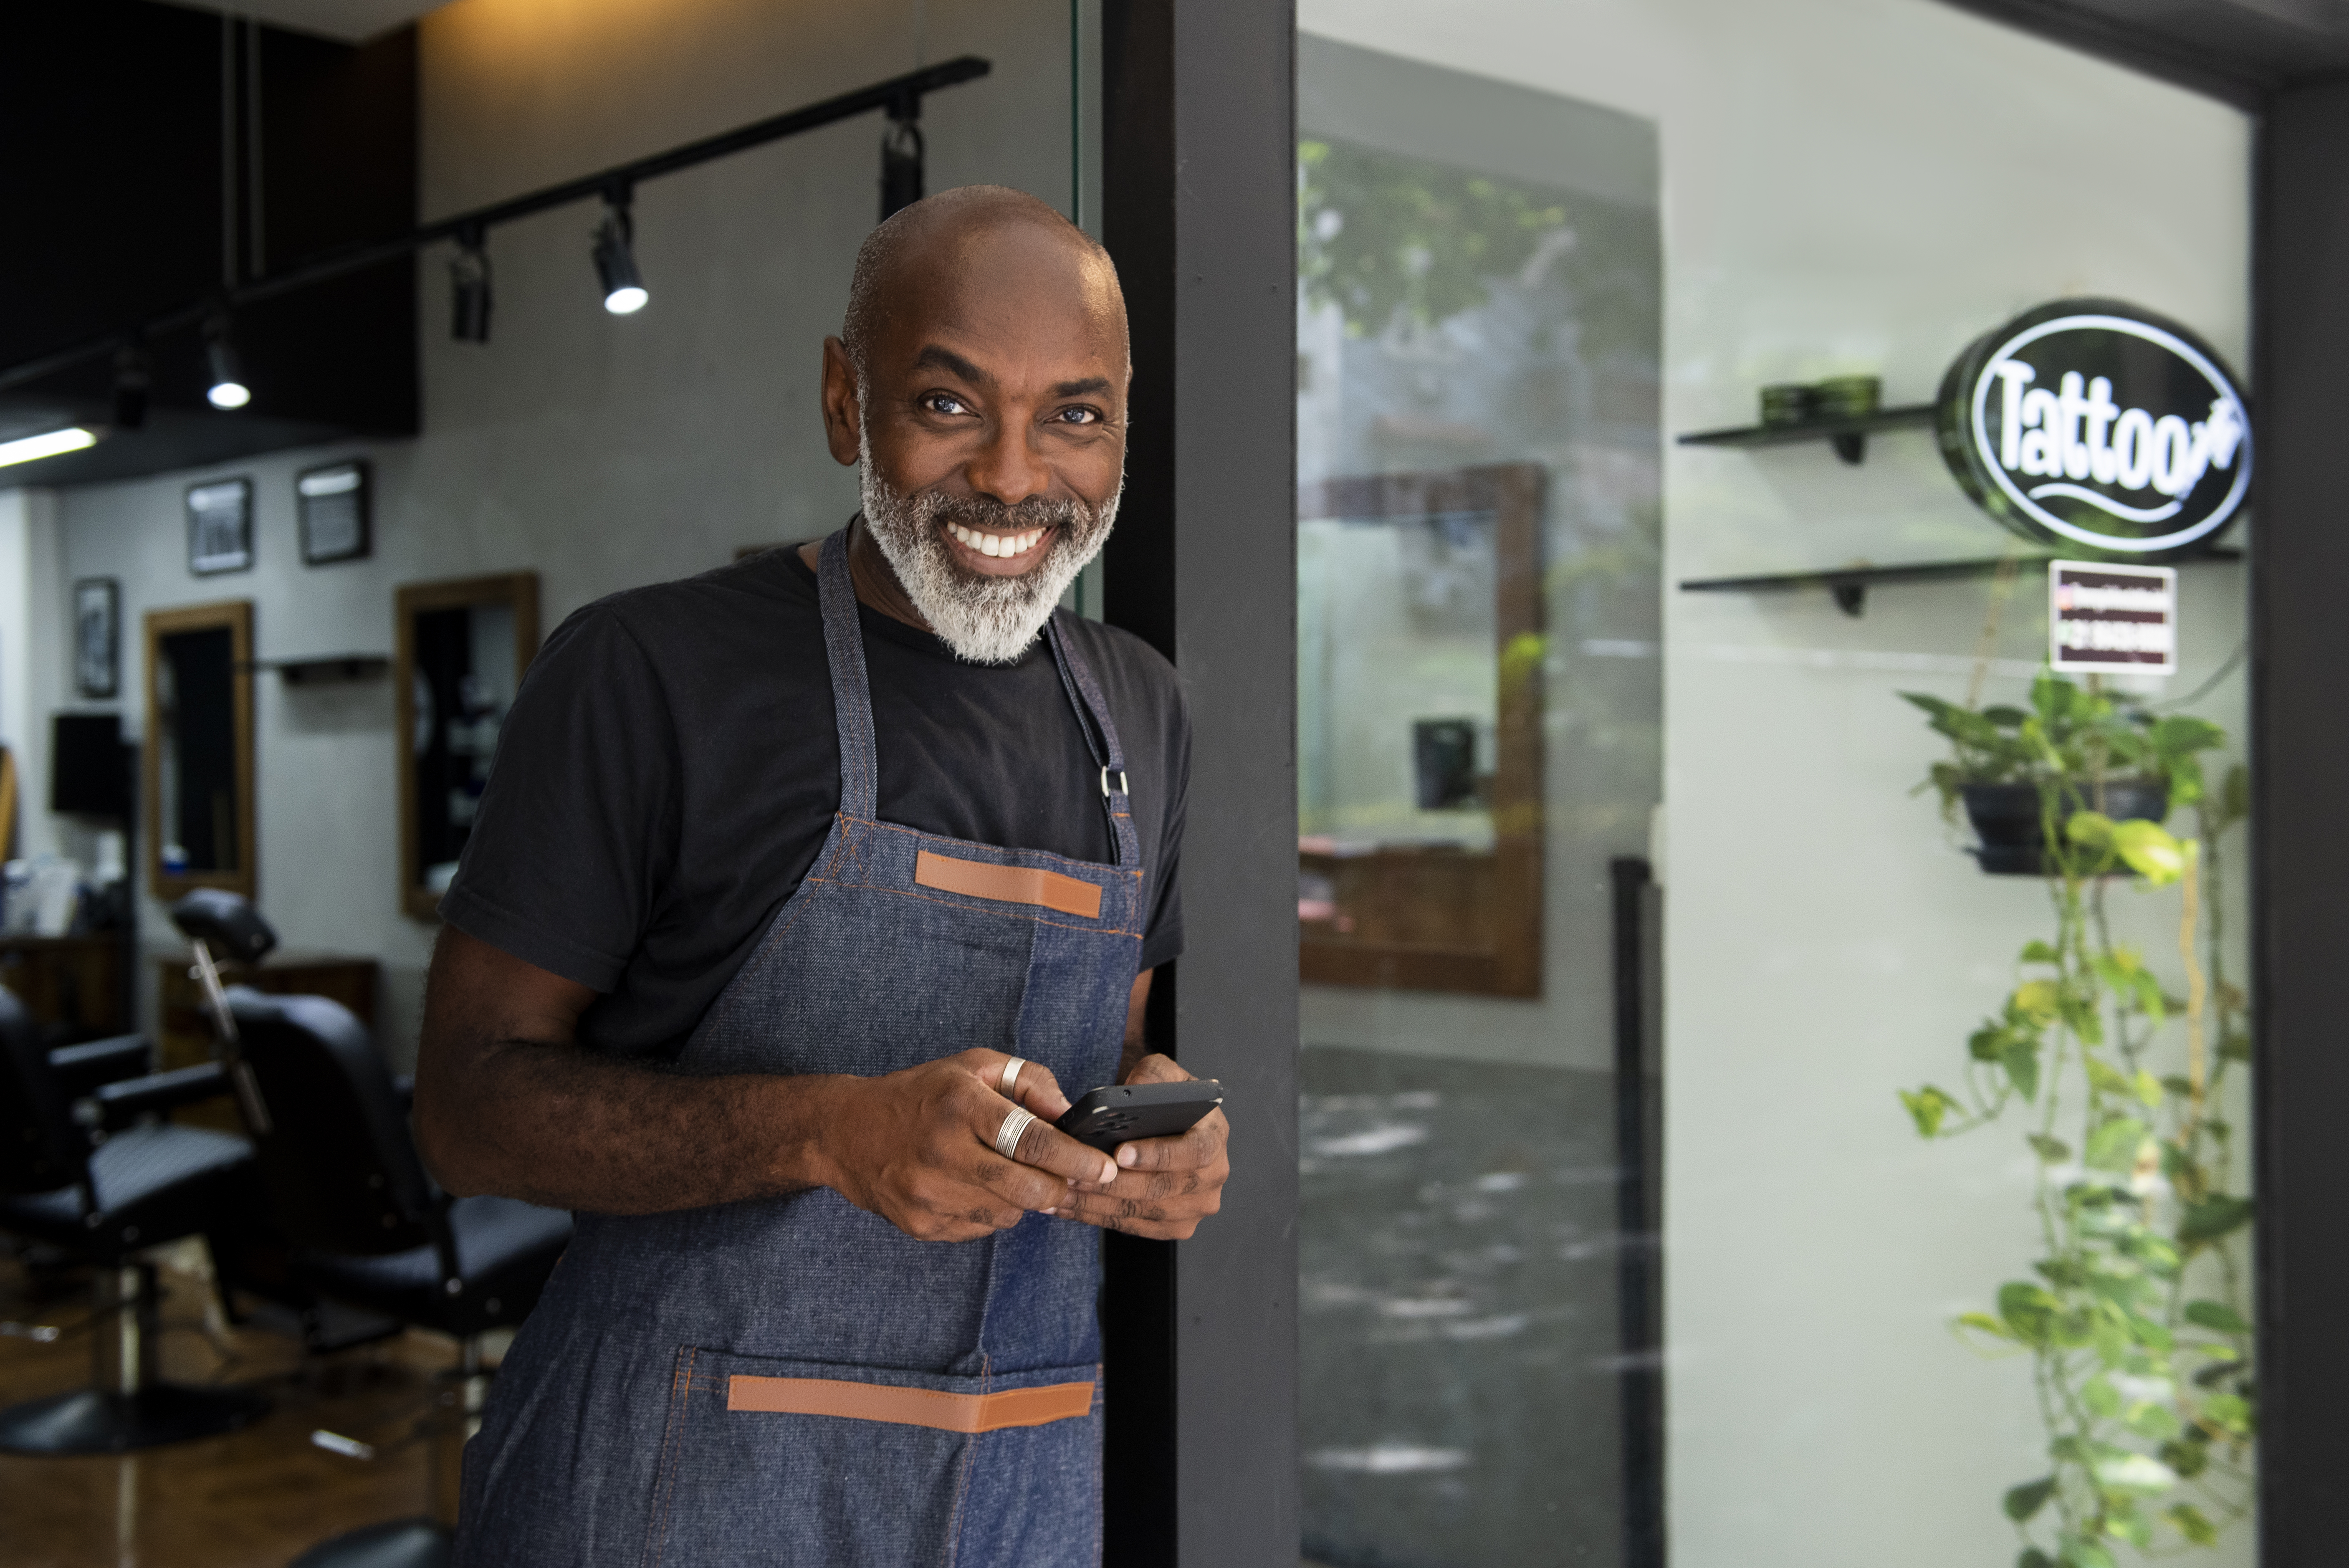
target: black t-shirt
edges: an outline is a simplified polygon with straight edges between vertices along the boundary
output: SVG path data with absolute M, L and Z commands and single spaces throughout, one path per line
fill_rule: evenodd
M 581 1021 L 583 1043 L 616 1054 L 669 1058 L 747 958 L 819 853 L 840 800 L 840 755 L 815 576 L 793 550 L 775 549 L 693 578 L 623 592 L 579 610 L 555 631 L 533 662 L 504 724 L 477 820 L 440 910 L 450 924 L 529 963 L 604 992 Z M 1105 862 L 1115 859 L 1096 765 L 1048 647 L 1040 639 L 1017 664 L 995 668 L 961 662 L 939 639 L 860 606 L 879 758 L 878 814 L 884 820 L 964 840 Z M 1066 617 L 1062 628 L 1093 670 L 1119 732 L 1153 908 L 1138 963 L 1147 969 L 1176 956 L 1183 943 L 1176 872 L 1184 817 L 1190 732 L 1177 675 L 1161 656 L 1127 632 Z

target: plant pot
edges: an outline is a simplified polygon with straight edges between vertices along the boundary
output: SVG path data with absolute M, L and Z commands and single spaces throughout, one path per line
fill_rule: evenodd
M 2040 791 L 2036 784 L 1962 784 L 1961 793 L 1969 819 L 1982 843 L 1972 851 L 1986 874 L 2046 876 L 2054 869 L 2047 864 Z M 2155 779 L 2108 780 L 2099 791 L 2067 792 L 2057 815 L 2064 820 L 2080 809 L 2097 809 L 2114 820 L 2165 820 L 2169 811 L 2166 784 Z

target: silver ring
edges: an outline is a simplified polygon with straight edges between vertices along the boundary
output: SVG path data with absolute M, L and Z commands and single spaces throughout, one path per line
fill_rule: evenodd
M 1008 1060 L 1001 1070 L 1000 1080 L 1000 1092 L 1007 1097 L 1016 1098 L 1016 1085 L 1019 1075 L 1027 1060 L 1014 1056 Z
M 1016 1160 L 1019 1141 L 1029 1125 L 1037 1120 L 1036 1116 L 1024 1108 L 1015 1106 L 1006 1116 L 995 1137 L 995 1148 L 1004 1158 Z

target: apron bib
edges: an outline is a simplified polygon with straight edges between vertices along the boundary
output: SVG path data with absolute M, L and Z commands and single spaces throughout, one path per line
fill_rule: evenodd
M 650 1568 L 895 1568 L 915 1563 L 1085 1568 L 1099 1562 L 1101 1433 L 1097 1236 L 1091 1226 L 1030 1214 L 1013 1229 L 967 1243 L 919 1242 L 826 1189 L 651 1217 L 578 1214 L 574 1241 L 495 1381 L 481 1432 L 468 1445 L 456 1562 L 463 1568 L 626 1563 Z M 818 579 L 843 767 L 840 807 L 817 861 L 687 1042 L 678 1069 L 693 1074 L 885 1074 L 980 1046 L 1045 1064 L 1071 1096 L 1114 1077 L 1147 909 L 1115 727 L 1092 672 L 1052 619 L 1045 636 L 1096 762 L 1117 861 L 1109 865 L 942 837 L 878 820 L 873 710 L 843 532 L 824 540 Z

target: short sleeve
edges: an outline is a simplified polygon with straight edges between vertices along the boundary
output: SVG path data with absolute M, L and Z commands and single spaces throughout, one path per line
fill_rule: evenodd
M 601 992 L 616 990 L 674 866 L 678 843 L 678 751 L 669 707 L 655 669 L 616 610 L 605 603 L 579 611 L 559 628 L 533 663 L 504 721 L 473 829 L 440 909 L 445 921 L 513 957 Z

